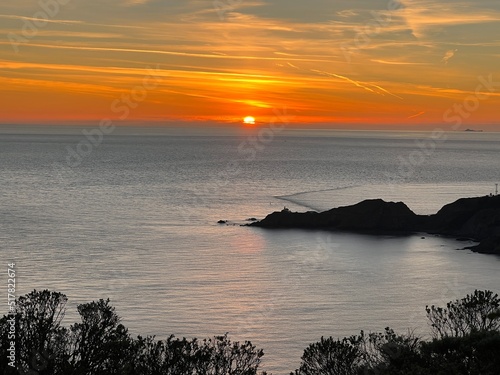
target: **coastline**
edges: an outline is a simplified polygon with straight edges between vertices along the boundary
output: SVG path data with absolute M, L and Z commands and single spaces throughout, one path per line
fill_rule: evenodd
M 303 212 L 293 212 L 285 208 L 267 215 L 264 219 L 245 225 L 270 229 L 277 228 L 283 229 L 287 228 L 316 229 L 350 232 L 378 235 L 405 235 L 419 233 L 425 233 L 475 241 L 479 244 L 465 248 L 475 252 L 500 255 L 500 196 L 490 196 L 463 198 L 442 207 L 437 213 L 430 215 L 417 215 L 402 202 L 387 202 L 381 199 L 369 199 L 350 206 L 343 206 L 320 212 L 311 211 Z

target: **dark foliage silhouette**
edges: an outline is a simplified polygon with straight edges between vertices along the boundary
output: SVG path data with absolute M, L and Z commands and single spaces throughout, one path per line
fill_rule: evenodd
M 319 374 L 332 375 L 346 375 L 353 374 L 360 365 L 363 358 L 362 347 L 365 338 L 362 331 L 361 336 L 353 336 L 340 340 L 336 340 L 331 337 L 326 339 L 322 337 L 320 341 L 311 345 L 306 348 L 302 357 L 302 362 L 300 368 L 291 374 L 300 375 L 315 375 Z
M 490 291 L 480 291 L 476 290 L 473 294 L 465 296 L 465 298 L 447 303 L 446 308 L 431 306 L 426 306 L 427 315 L 430 322 L 434 336 L 442 338 L 447 336 L 456 337 L 462 337 L 468 335 L 472 332 L 477 332 L 495 330 L 499 331 L 500 327 L 499 310 L 500 312 L 500 300 L 498 294 L 494 294 Z
M 35 290 L 17 301 L 16 328 L 16 368 L 11 367 L 6 355 L 2 355 L 0 362 L 0 374 L 57 375 L 236 375 L 256 375 L 264 353 L 249 342 L 233 342 L 225 335 L 203 340 L 170 337 L 162 342 L 151 337 L 133 339 L 122 324 L 109 300 L 101 300 L 77 306 L 82 321 L 67 328 L 61 327 L 61 321 L 64 316 L 67 299 L 65 295 L 55 292 Z M 8 336 L 10 326 L 8 320 L 13 316 L 4 316 L 0 321 L 0 351 L 7 354 L 10 344 Z
M 67 328 L 61 326 L 66 307 L 67 298 L 62 293 L 36 290 L 17 300 L 17 313 L 0 318 L 0 374 L 59 375 L 257 375 L 264 353 L 249 342 L 232 342 L 227 334 L 202 340 L 171 337 L 159 341 L 154 337 L 131 337 L 108 299 L 82 304 L 77 307 L 81 320 Z M 431 340 L 426 341 L 411 333 L 399 334 L 387 327 L 384 332 L 354 335 L 343 339 L 323 338 L 305 348 L 300 365 L 291 375 L 485 375 L 498 375 L 500 367 L 500 299 L 493 291 L 477 291 L 461 299 L 450 302 L 445 307 L 427 306 L 426 310 L 433 336 Z M 10 353 L 12 328 L 15 327 L 15 368 L 6 353 Z

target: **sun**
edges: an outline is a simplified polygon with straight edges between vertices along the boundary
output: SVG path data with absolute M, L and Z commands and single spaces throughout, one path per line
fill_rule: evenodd
M 248 116 L 244 118 L 243 121 L 245 124 L 254 125 L 255 123 L 255 118 L 251 116 Z

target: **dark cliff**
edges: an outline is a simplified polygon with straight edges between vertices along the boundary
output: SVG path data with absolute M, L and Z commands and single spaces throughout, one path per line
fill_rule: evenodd
M 372 234 L 424 232 L 449 236 L 465 237 L 480 241 L 480 244 L 471 249 L 478 252 L 500 254 L 500 196 L 486 196 L 474 198 L 463 198 L 445 206 L 434 215 L 418 215 L 413 212 L 402 202 L 386 202 L 380 199 L 362 201 L 354 205 L 335 208 L 322 212 L 308 212 L 300 213 L 287 210 L 272 213 L 262 220 L 248 225 L 266 228 L 290 228 L 321 229 L 345 231 L 373 233 Z

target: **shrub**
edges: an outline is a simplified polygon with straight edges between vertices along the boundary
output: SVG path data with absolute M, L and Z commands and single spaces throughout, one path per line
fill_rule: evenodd
M 134 368 L 136 374 L 151 375 L 157 374 L 168 375 L 256 375 L 264 351 L 258 349 L 249 342 L 242 344 L 238 342 L 232 342 L 224 335 L 201 341 L 196 340 L 178 339 L 173 336 L 164 341 L 155 341 L 153 337 L 144 338 L 139 337 L 135 344 L 135 353 Z
M 132 341 L 126 328 L 120 323 L 120 319 L 115 310 L 109 303 L 109 299 L 105 301 L 101 299 L 98 301 L 79 305 L 77 308 L 83 322 L 72 325 L 70 329 L 70 335 L 68 348 L 69 366 L 78 374 L 90 374 L 94 375 L 105 374 L 122 374 L 130 366 Z
M 435 337 L 444 337 L 448 336 L 455 337 L 462 337 L 468 335 L 473 332 L 499 330 L 500 326 L 500 301 L 499 296 L 491 291 L 483 291 L 475 290 L 473 294 L 465 296 L 465 298 L 447 303 L 446 308 L 431 306 L 426 306 L 427 316 L 430 321 L 432 331 Z
M 47 290 L 39 291 L 34 291 L 18 299 L 16 305 L 17 310 L 15 315 L 16 327 L 16 359 L 17 371 L 21 373 L 52 374 L 59 372 L 65 360 L 65 350 L 67 330 L 59 326 L 64 316 L 67 299 L 64 294 Z M 8 317 L 4 316 L 0 322 L 2 337 L 2 351 L 8 349 L 6 335 Z
M 353 375 L 357 374 L 362 363 L 363 359 L 363 346 L 365 338 L 363 332 L 358 336 L 352 336 L 341 340 L 330 337 L 326 339 L 322 337 L 320 341 L 310 345 L 305 349 L 300 367 L 290 375 L 316 375 L 320 374 L 329 375 Z

